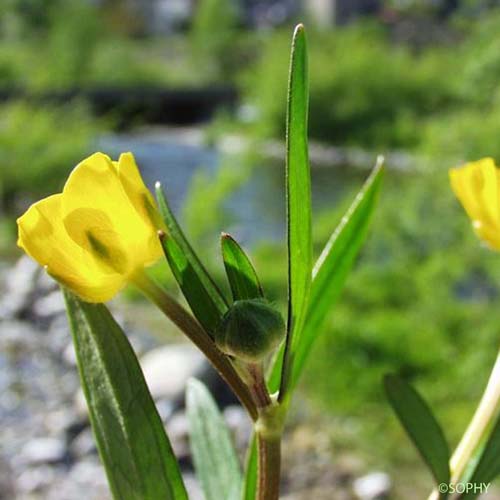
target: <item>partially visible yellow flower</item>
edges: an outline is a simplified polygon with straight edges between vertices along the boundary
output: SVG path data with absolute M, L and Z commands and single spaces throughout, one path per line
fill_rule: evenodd
M 23 216 L 18 219 L 18 245 L 40 264 L 47 268 L 48 273 L 85 301 L 92 302 L 104 302 L 110 299 L 144 267 L 152 264 L 160 258 L 162 251 L 156 232 L 161 227 L 154 200 L 144 184 L 132 154 L 127 152 L 121 155 L 117 163 L 102 153 L 95 153 L 77 165 L 70 175 L 61 193 L 50 196 L 32 205 Z
M 486 242 L 488 246 L 495 250 L 500 250 L 500 172 L 492 158 L 485 158 L 477 161 L 468 163 L 461 167 L 449 170 L 450 179 L 453 190 L 470 218 L 474 229 L 479 238 Z

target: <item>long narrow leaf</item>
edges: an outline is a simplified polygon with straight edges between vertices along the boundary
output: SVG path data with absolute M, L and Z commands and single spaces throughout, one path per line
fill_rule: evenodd
M 104 305 L 85 303 L 65 291 L 66 304 L 74 341 L 81 382 L 88 405 L 90 418 L 99 451 L 114 498 L 118 500 L 187 500 L 187 496 L 176 460 L 135 355 L 125 335 Z
M 160 239 L 166 257 L 173 274 L 181 289 L 194 315 L 209 335 L 213 336 L 216 329 L 222 319 L 222 315 L 212 299 L 212 296 L 204 286 L 200 279 L 200 275 L 196 271 L 181 248 L 170 234 L 164 234 Z
M 449 463 L 450 457 L 449 448 L 442 430 L 428 405 L 412 386 L 396 375 L 387 375 L 384 379 L 384 386 L 389 401 L 399 420 L 433 475 L 437 485 L 450 483 L 450 472 Z
M 238 243 L 228 234 L 223 233 L 221 237 L 221 247 L 224 264 L 234 300 L 254 299 L 263 297 L 263 292 L 256 272 L 250 260 Z
M 466 493 L 459 497 L 464 500 L 470 500 L 478 497 L 481 492 L 485 492 L 484 488 L 500 474 L 500 416 L 498 416 L 496 421 L 483 448 L 476 466 L 471 476 L 466 482 L 470 485 L 475 485 Z
M 302 372 L 310 352 L 316 340 L 321 333 L 326 319 L 339 297 L 348 275 L 366 238 L 371 217 L 377 201 L 383 174 L 383 160 L 380 156 L 374 169 L 330 238 L 313 268 L 313 278 L 308 311 L 304 328 L 298 340 L 294 355 L 294 361 L 291 379 L 291 389 L 294 388 Z M 276 391 L 280 385 L 281 357 L 277 357 L 272 369 L 269 381 L 270 390 Z
M 256 497 L 258 473 L 258 466 L 257 443 L 255 435 L 253 435 L 247 452 L 245 474 L 243 484 L 243 493 L 242 500 L 255 500 Z
M 296 348 L 300 340 L 300 335 L 306 316 L 311 280 L 312 255 L 311 212 L 311 195 L 307 137 L 308 107 L 308 91 L 307 54 L 305 33 L 303 25 L 297 25 L 293 38 L 291 57 L 288 95 L 286 172 L 287 192 L 288 275 L 288 320 L 286 345 L 280 391 L 280 399 L 284 398 L 289 386 L 291 372 L 294 361 Z
M 203 265 L 185 236 L 176 219 L 161 188 L 161 184 L 158 182 L 155 187 L 157 200 L 161 215 L 168 230 L 169 235 L 173 238 L 184 254 L 194 271 L 198 276 L 199 281 L 203 286 L 210 297 L 214 307 L 218 310 L 222 316 L 227 310 L 227 303 L 223 295 L 208 272 Z
M 225 422 L 208 390 L 200 381 L 193 379 L 188 382 L 186 398 L 187 412 L 190 428 L 190 443 L 196 471 L 207 500 L 240 500 L 242 479 L 240 465 L 231 438 L 229 431 L 226 426 Z

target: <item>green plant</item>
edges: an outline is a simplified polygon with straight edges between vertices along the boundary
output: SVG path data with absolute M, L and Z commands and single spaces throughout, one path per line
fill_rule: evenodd
M 193 382 L 188 390 L 188 409 L 192 426 L 192 439 L 195 461 L 207 498 L 215 498 L 214 484 L 223 488 L 223 497 L 232 498 L 241 492 L 248 499 L 274 500 L 279 494 L 281 436 L 292 395 L 328 310 L 336 299 L 365 237 L 382 178 L 382 166 L 379 162 L 323 251 L 314 268 L 312 264 L 311 209 L 307 133 L 308 93 L 307 58 L 304 28 L 300 24 L 295 31 L 291 57 L 287 122 L 287 196 L 289 295 L 285 342 L 277 355 L 270 360 L 267 382 L 263 361 L 270 356 L 285 331 L 280 315 L 266 299 L 257 273 L 241 247 L 226 234 L 222 239 L 222 253 L 232 298 L 225 297 L 203 266 L 173 215 L 159 185 L 156 190 L 159 212 L 153 207 L 130 154 L 113 163 L 102 154 L 95 154 L 74 171 L 61 194 L 41 201 L 19 219 L 22 246 L 63 283 L 80 373 L 101 458 L 106 468 L 111 489 L 116 498 L 177 499 L 187 498 L 178 467 L 134 354 L 123 333 L 104 305 L 86 302 L 72 293 L 94 302 L 110 296 L 127 280 L 131 281 L 193 341 L 218 370 L 244 405 L 253 421 L 255 435 L 249 451 L 249 459 L 245 472 L 241 474 L 217 411 L 203 387 Z M 159 248 L 159 243 L 147 238 L 158 227 L 158 237 L 171 270 L 191 310 L 192 315 L 142 270 Z M 76 267 L 67 264 L 74 244 L 85 247 Z M 108 195 L 88 206 L 91 185 L 97 190 L 107 189 Z M 138 233 L 146 251 L 134 252 L 140 242 L 121 245 Z M 114 207 L 120 207 L 128 213 L 128 225 L 124 225 Z M 259 328 L 259 346 L 254 346 L 251 328 Z M 245 332 L 233 327 L 235 321 L 246 325 Z M 212 425 L 217 426 L 213 432 L 203 432 Z M 61 252 L 60 258 L 54 259 L 55 251 Z
M 0 107 L 0 147 L 2 154 L 0 161 L 0 200 L 6 212 L 12 212 L 14 203 L 24 197 L 31 199 L 36 196 L 45 195 L 58 188 L 69 171 L 90 148 L 95 137 L 103 127 L 103 123 L 92 118 L 85 105 L 73 102 L 63 106 L 36 106 L 21 102 L 14 102 Z

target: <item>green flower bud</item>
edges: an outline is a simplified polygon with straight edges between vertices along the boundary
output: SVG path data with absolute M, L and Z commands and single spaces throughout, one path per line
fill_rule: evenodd
M 263 357 L 276 348 L 284 337 L 285 333 L 285 325 L 280 313 L 275 309 L 264 299 L 236 300 L 225 315 L 215 335 L 215 343 L 221 351 L 238 359 L 251 363 L 261 361 Z

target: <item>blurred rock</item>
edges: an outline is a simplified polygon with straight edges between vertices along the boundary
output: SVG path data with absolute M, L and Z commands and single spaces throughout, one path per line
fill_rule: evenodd
M 31 465 L 44 464 L 52 464 L 64 461 L 67 455 L 65 444 L 61 439 L 53 438 L 38 438 L 28 441 L 22 449 L 19 457 L 19 461 L 24 464 Z
M 356 496 L 361 500 L 375 500 L 387 498 L 389 496 L 392 486 L 392 482 L 388 474 L 381 472 L 374 472 L 357 479 L 353 482 L 353 490 Z
M 12 470 L 7 462 L 0 458 L 0 500 L 9 500 L 14 498 L 13 489 L 13 485 Z
M 62 293 L 59 289 L 51 292 L 46 295 L 42 296 L 35 301 L 33 305 L 33 312 L 39 317 L 43 318 L 47 318 L 62 314 L 65 312 L 65 302 Z
M 89 427 L 82 430 L 73 440 L 70 444 L 69 450 L 73 458 L 74 457 L 80 458 L 89 455 L 96 454 L 97 450 L 94 437 L 92 431 L 90 427 Z
M 4 320 L 0 322 L 0 350 L 5 352 L 17 349 L 31 348 L 37 344 L 37 335 L 40 333 L 28 323 L 16 320 Z
M 48 465 L 42 465 L 30 468 L 23 471 L 16 480 L 16 488 L 19 493 L 34 494 L 32 493 L 40 492 L 49 486 L 54 483 L 55 475 L 54 469 Z
M 188 495 L 189 500 L 205 500 L 205 497 L 198 481 L 194 474 L 188 473 L 183 474 L 183 478 L 186 488 Z
M 186 415 L 184 411 L 178 411 L 166 422 L 166 429 L 171 442 L 174 453 L 177 458 L 180 465 L 184 468 L 192 468 L 189 443 L 189 423 Z
M 29 309 L 35 292 L 36 284 L 36 280 L 41 270 L 37 263 L 27 256 L 23 255 L 11 270 L 5 274 L 4 291 L 0 304 L 0 318 L 9 319 L 19 317 Z
M 238 405 L 230 405 L 223 410 L 223 415 L 228 427 L 233 434 L 236 447 L 239 451 L 245 451 L 251 436 L 253 426 L 250 418 L 245 409 Z
M 156 399 L 164 398 L 172 401 L 183 397 L 187 381 L 190 377 L 198 377 L 202 376 L 206 369 L 206 362 L 203 354 L 194 347 L 188 344 L 178 344 L 159 347 L 148 352 L 141 359 L 141 364 L 147 383 L 152 395 Z
M 77 361 L 76 354 L 73 342 L 71 340 L 63 350 L 62 355 L 63 362 L 64 361 L 68 366 L 72 367 L 76 367 L 77 365 Z
M 111 498 L 104 470 L 97 457 L 93 457 L 77 462 L 68 472 L 66 471 L 58 478 L 44 494 L 43 500 L 77 500 L 83 497 L 87 500 L 106 500 Z

